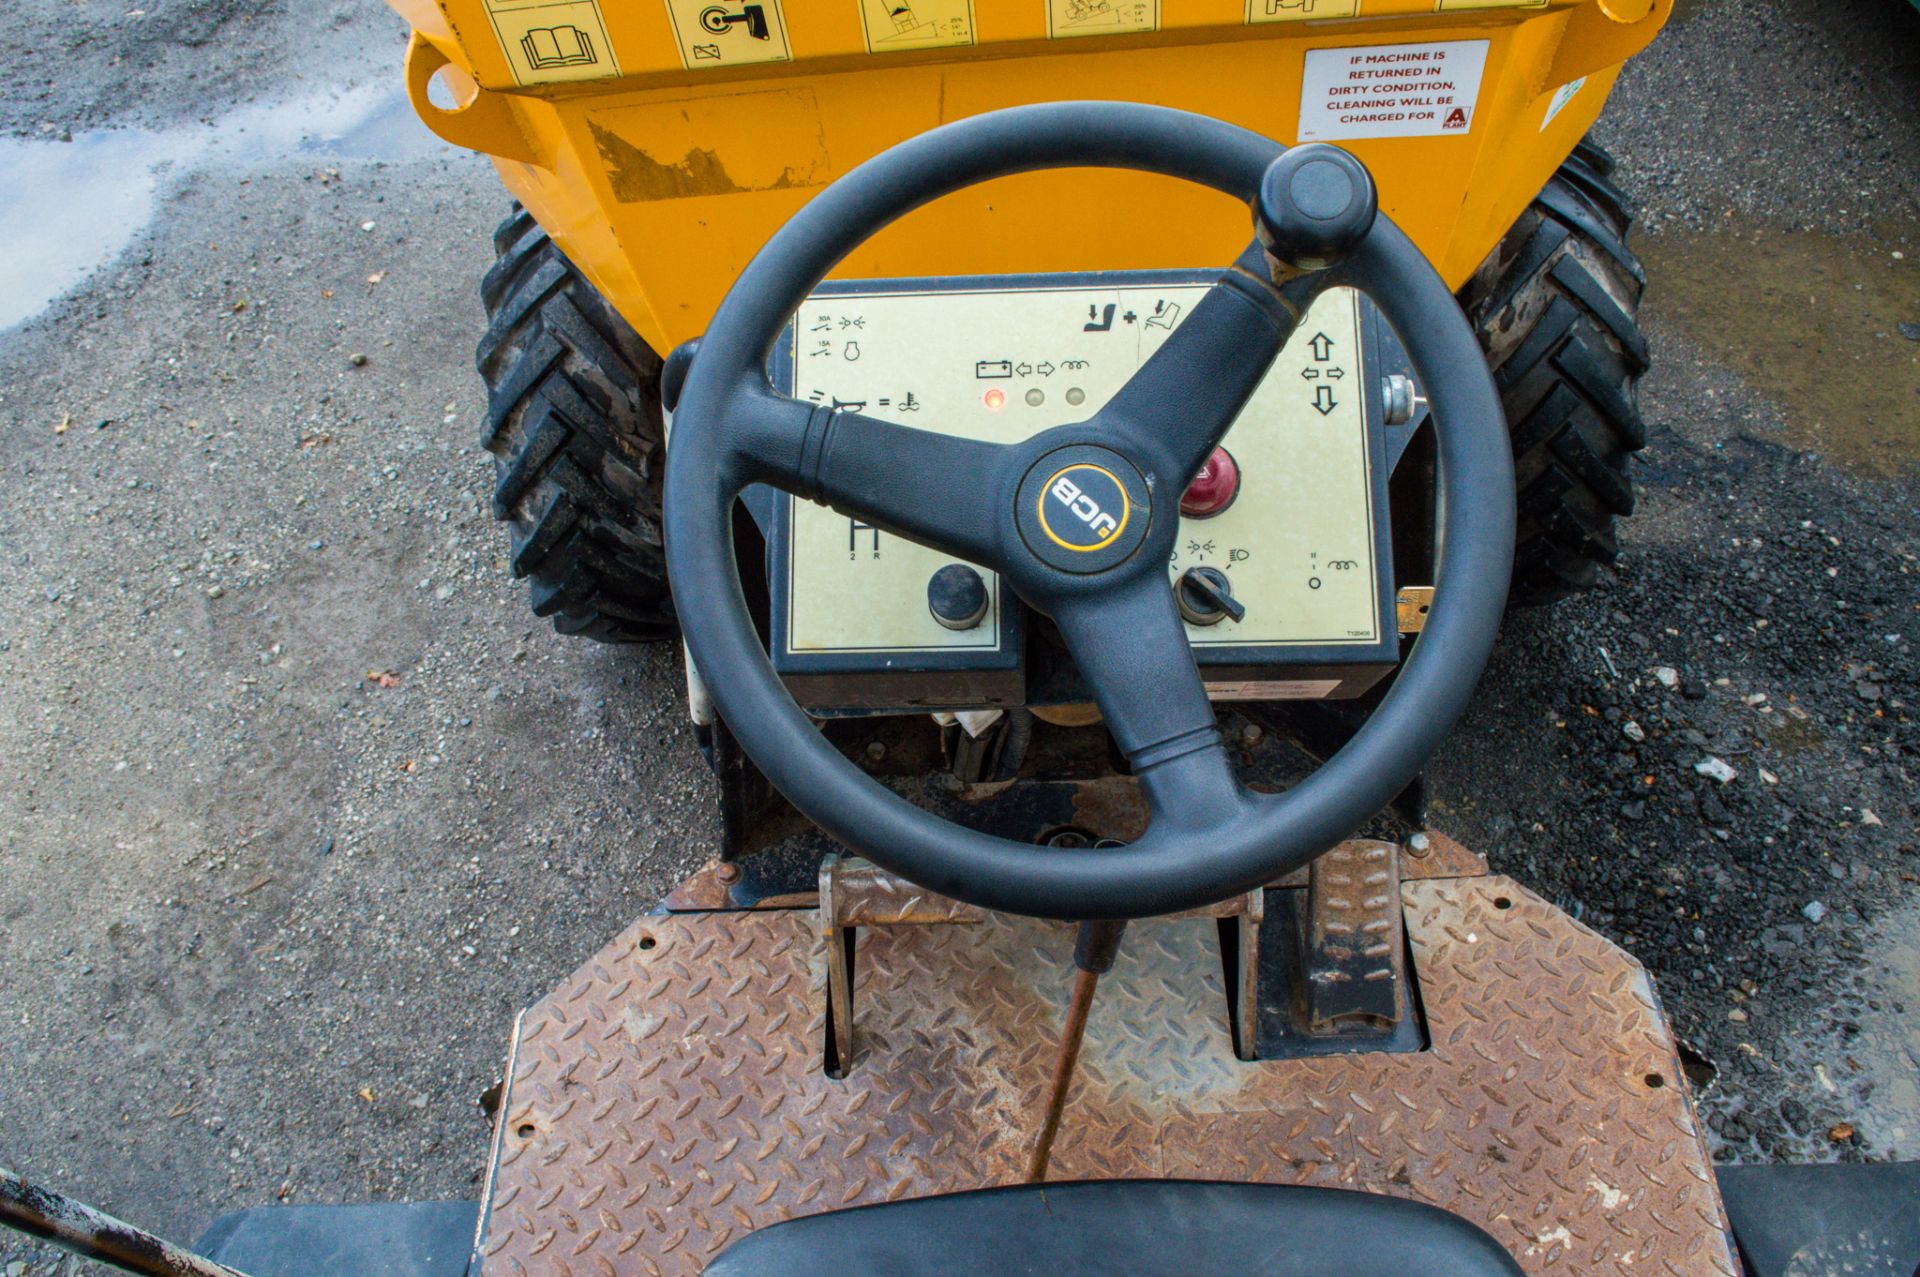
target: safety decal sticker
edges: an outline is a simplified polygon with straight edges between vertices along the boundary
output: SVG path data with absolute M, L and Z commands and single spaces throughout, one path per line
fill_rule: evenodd
M 1466 134 L 1471 128 L 1488 48 L 1485 39 L 1414 44 L 1308 50 L 1305 56 L 1298 138 L 1302 141 Z
M 868 52 L 874 54 L 932 48 L 971 46 L 975 41 L 972 0 L 859 0 Z
M 791 60 L 791 50 L 779 0 L 665 0 L 682 62 L 687 69 L 695 70 Z
M 1159 0 L 1047 0 L 1049 38 L 1056 39 L 1155 32 L 1159 27 Z
M 1548 104 L 1540 129 L 1544 131 L 1586 84 L 1588 78 L 1583 76 L 1562 86 L 1554 92 Z
M 523 86 L 616 77 L 620 72 L 596 0 L 485 0 L 486 11 L 516 83 Z
M 1357 17 L 1360 12 L 1360 0 L 1247 0 L 1246 21 L 1249 25 L 1271 23 Z

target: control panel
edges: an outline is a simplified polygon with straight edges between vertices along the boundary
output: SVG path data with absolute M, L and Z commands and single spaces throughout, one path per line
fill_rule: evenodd
M 1197 658 L 1215 699 L 1286 699 L 1357 694 L 1397 660 L 1389 556 L 1377 314 L 1360 294 L 1336 289 L 1318 299 L 1182 502 L 1180 534 L 1168 568 Z M 773 361 L 776 384 L 798 398 L 922 428 L 1006 443 L 1093 415 L 1170 336 L 1213 281 L 1210 273 L 1131 273 L 1090 276 L 828 283 L 798 313 Z M 804 705 L 838 708 L 1019 704 L 1028 696 L 1026 646 L 1034 620 L 995 576 L 812 503 L 778 494 L 761 505 L 768 538 L 774 662 Z

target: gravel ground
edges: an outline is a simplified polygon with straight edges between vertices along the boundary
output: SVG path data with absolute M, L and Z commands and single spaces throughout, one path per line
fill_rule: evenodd
M 1679 0 L 1676 18 L 1644 55 L 1627 65 L 1599 129 L 1628 171 L 1643 233 L 1683 227 L 1718 229 L 1728 220 L 1750 217 L 1779 232 L 1804 227 L 1840 233 L 1912 224 L 1920 196 L 1920 25 L 1910 10 L 1876 0 Z
M 371 47 L 387 43 L 397 25 L 382 6 L 357 0 L 326 4 L 283 3 L 278 0 L 21 0 L 8 6 L 7 38 L 0 50 L 0 81 L 8 86 L 0 107 L 0 134 L 36 136 L 113 126 L 169 125 L 226 112 L 236 104 L 283 97 L 301 79 L 340 85 L 346 68 L 372 75 L 386 69 L 368 55 Z
M 399 149 L 428 156 L 401 165 L 318 152 L 213 155 L 172 180 L 137 245 L 85 288 L 0 340 L 0 419 L 8 434 L 0 579 L 14 602 L 0 632 L 0 986 L 17 992 L 0 1026 L 0 1159 L 175 1236 L 192 1238 L 216 1212 L 246 1203 L 473 1194 L 485 1138 L 474 1100 L 498 1069 L 510 1017 L 707 853 L 712 795 L 687 726 L 675 651 L 618 652 L 562 640 L 530 615 L 484 503 L 491 484 L 476 443 L 484 400 L 471 363 L 491 228 L 506 203 L 486 162 L 414 140 Z M 401 26 L 378 6 L 361 6 L 394 67 Z M 0 1261 L 26 1255 L 9 1235 Z
M 1595 597 L 1513 618 L 1499 659 L 1436 779 L 1437 823 L 1460 829 L 1495 862 L 1638 955 L 1652 970 L 1681 1039 L 1718 1073 L 1702 1094 L 1722 1159 L 1803 1161 L 1874 1155 L 1920 1157 L 1920 1106 L 1874 1090 L 1920 1067 L 1920 1056 L 1860 1059 L 1861 1025 L 1886 1020 L 1908 1052 L 1920 1051 L 1920 993 L 1909 952 L 1904 970 L 1866 961 L 1880 923 L 1909 929 L 1920 871 L 1913 810 L 1920 561 L 1913 492 L 1847 480 L 1810 455 L 1771 441 L 1779 414 L 1690 352 L 1684 334 L 1652 329 L 1663 360 L 1644 397 L 1655 430 L 1631 559 Z
M 0 336 L 0 545 L 0 903 L 0 1161 L 180 1238 L 242 1204 L 473 1194 L 484 1149 L 474 1099 L 496 1071 L 510 1017 L 706 853 L 713 791 L 684 723 L 677 653 L 609 651 L 562 640 L 528 616 L 485 508 L 489 471 L 473 445 L 483 401 L 469 362 L 499 187 L 484 162 L 412 140 L 403 145 L 227 152 L 176 162 L 131 249 L 40 316 Z M 1720 1156 L 1739 1159 L 1920 1156 L 1919 853 L 1912 802 L 1920 624 L 1920 348 L 1898 325 L 1920 322 L 1920 19 L 1896 1 L 1727 0 L 1697 4 L 1624 77 L 1600 130 L 1645 206 L 1652 440 L 1622 569 L 1590 598 L 1514 618 L 1476 706 L 1435 769 L 1438 821 L 1647 960 L 1691 1049 Z M 163 1 L 138 18 L 102 0 L 24 0 L 21 21 L 50 61 L 0 50 L 11 90 L 0 125 L 26 137 L 198 118 L 315 82 L 376 82 L 396 67 L 400 24 L 367 0 L 310 8 Z M 44 1252 L 0 1238 L 0 1274 L 40 1273 Z

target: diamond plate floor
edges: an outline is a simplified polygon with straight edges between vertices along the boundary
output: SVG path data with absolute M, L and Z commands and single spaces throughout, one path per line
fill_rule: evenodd
M 650 916 L 637 922 L 520 1021 L 503 1109 L 482 1248 L 484 1277 L 602 1277 L 696 1273 L 739 1233 L 791 1216 L 911 1196 L 1016 1182 L 1022 1170 L 1070 980 L 1071 928 L 999 916 L 972 926 L 910 926 L 862 932 L 857 973 L 855 1061 L 844 1082 L 822 1073 L 825 960 L 811 910 Z M 1432 1046 L 1425 1052 L 1244 1064 L 1232 1054 L 1212 920 L 1137 923 L 1093 1007 L 1081 1069 L 1053 1156 L 1053 1178 L 1172 1176 L 1343 1186 L 1418 1198 L 1465 1215 L 1506 1245 L 1529 1274 L 1735 1274 L 1718 1197 L 1672 1045 L 1643 970 L 1627 956 L 1507 878 L 1410 881 L 1402 889 Z

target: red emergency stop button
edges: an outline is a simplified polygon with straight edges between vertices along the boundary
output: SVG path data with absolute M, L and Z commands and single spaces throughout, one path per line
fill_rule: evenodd
M 1216 447 L 1208 459 L 1198 471 L 1182 496 L 1179 507 L 1182 515 L 1192 518 L 1205 518 L 1218 515 L 1229 507 L 1237 495 L 1240 478 L 1237 463 L 1224 447 Z

